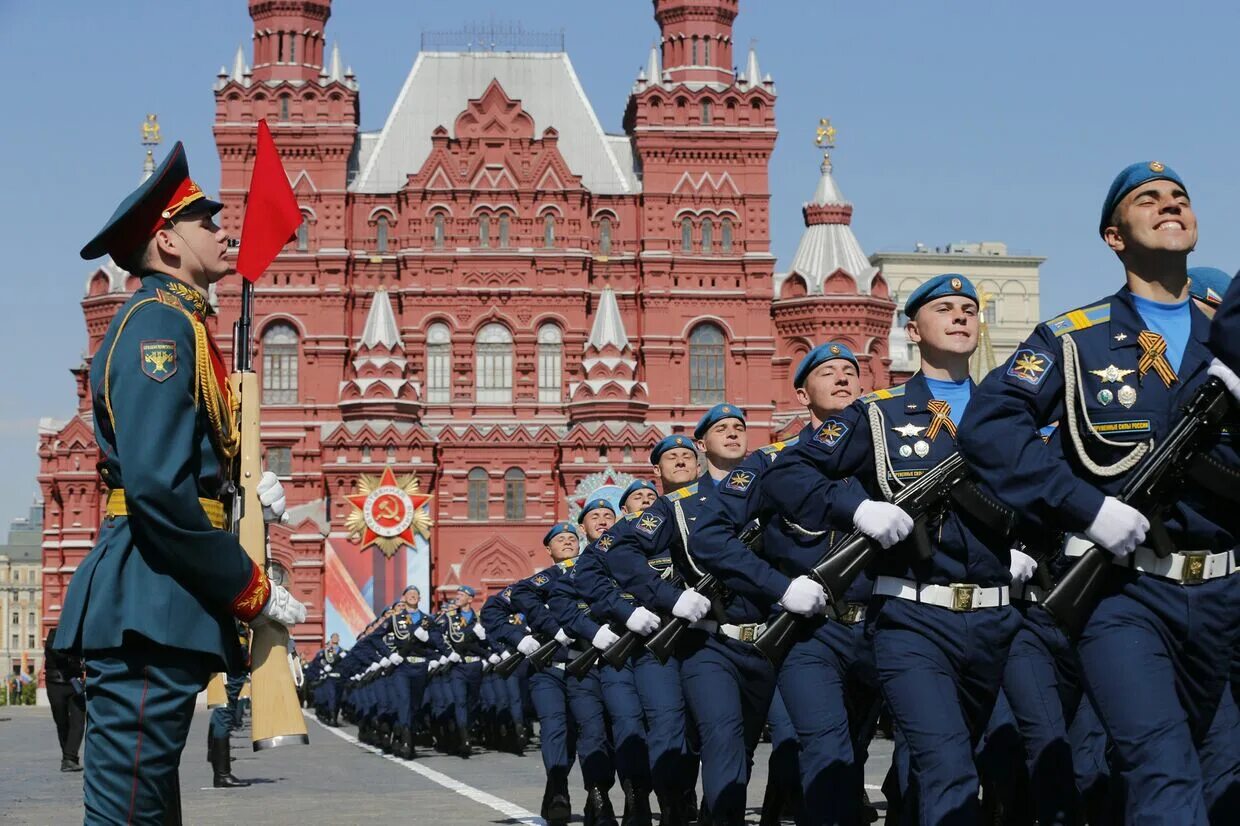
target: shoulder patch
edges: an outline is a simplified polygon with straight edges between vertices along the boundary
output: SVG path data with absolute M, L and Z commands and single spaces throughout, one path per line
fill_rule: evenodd
M 832 418 L 824 421 L 814 434 L 813 441 L 824 446 L 829 450 L 833 450 L 844 439 L 850 428 L 849 424 L 836 418 Z
M 140 344 L 141 369 L 144 374 L 158 382 L 162 382 L 173 376 L 177 372 L 176 351 L 176 342 L 171 340 L 142 340 Z
M 614 543 L 614 536 L 610 533 L 604 533 L 595 543 L 598 550 L 605 552 L 609 550 Z
M 512 591 L 512 587 L 510 586 L 501 591 L 501 596 L 506 600 L 510 600 Z
M 645 535 L 653 537 L 663 522 L 663 517 L 653 513 L 645 513 L 637 522 L 636 529 Z
M 537 574 L 532 580 L 532 584 L 537 587 L 541 587 L 549 582 L 549 577 L 545 574 Z
M 749 470 L 737 469 L 729 473 L 722 483 L 721 488 L 726 491 L 741 493 L 746 492 L 751 486 L 755 479 L 755 473 Z
M 863 403 L 869 404 L 873 402 L 902 396 L 905 392 L 905 385 L 900 385 L 895 387 L 886 389 L 881 389 L 865 395 L 858 399 Z
M 1110 320 L 1110 305 L 1108 301 L 1091 307 L 1077 309 L 1052 319 L 1046 322 L 1048 329 L 1054 336 L 1059 337 L 1067 333 L 1085 329 Z
M 1039 349 L 1028 347 L 1021 347 L 1011 356 L 1004 374 L 1008 379 L 1038 387 L 1054 362 L 1054 358 L 1051 354 Z

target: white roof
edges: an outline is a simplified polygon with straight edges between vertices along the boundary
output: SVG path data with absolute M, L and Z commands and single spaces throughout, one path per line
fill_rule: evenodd
M 586 346 L 601 350 L 610 344 L 622 352 L 628 348 L 629 342 L 614 292 L 610 286 L 603 288 Z
M 618 154 L 618 141 L 606 137 L 566 53 L 470 52 L 420 52 L 378 137 L 371 146 L 364 135 L 359 150 L 359 173 L 350 186 L 353 191 L 379 193 L 399 191 L 409 174 L 417 172 L 431 151 L 431 132 L 439 125 L 451 130 L 469 100 L 480 98 L 492 80 L 497 80 L 509 98 L 521 101 L 523 110 L 535 121 L 535 139 L 549 126 L 559 131 L 559 149 L 571 170 L 582 177 L 584 186 L 596 194 L 622 194 L 636 191 L 631 155 Z
M 822 294 L 824 281 L 837 270 L 842 270 L 854 278 L 859 294 L 869 294 L 872 280 L 880 268 L 871 265 L 848 223 L 818 223 L 807 226 L 802 236 L 788 273 L 776 275 L 776 291 L 791 273 L 799 274 L 805 280 L 809 294 Z M 833 179 L 829 160 L 824 159 L 821 169 L 821 176 L 810 206 L 849 206 Z
M 361 346 L 371 348 L 381 345 L 390 348 L 404 347 L 394 315 L 389 295 L 386 289 L 379 288 L 374 295 L 361 338 Z

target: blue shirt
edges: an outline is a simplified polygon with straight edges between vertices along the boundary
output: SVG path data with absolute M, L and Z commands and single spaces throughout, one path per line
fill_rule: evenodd
M 950 405 L 949 417 L 955 426 L 959 424 L 970 399 L 972 384 L 969 379 L 958 382 L 936 379 L 925 376 L 925 381 L 930 391 L 932 398 L 946 402 Z
M 1175 371 L 1179 372 L 1191 330 L 1191 317 L 1188 300 L 1172 304 L 1154 301 L 1134 294 L 1131 297 L 1135 307 L 1148 329 L 1162 336 L 1167 345 L 1166 356 L 1168 362 Z

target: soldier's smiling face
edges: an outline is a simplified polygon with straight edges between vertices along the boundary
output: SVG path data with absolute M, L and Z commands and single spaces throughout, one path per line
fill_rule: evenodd
M 932 300 L 918 309 L 914 318 L 910 319 L 906 327 L 906 332 L 910 340 L 937 353 L 970 356 L 977 348 L 979 327 L 978 304 L 973 299 L 960 295 L 951 295 Z
M 622 509 L 627 513 L 634 513 L 646 510 L 652 505 L 657 497 L 656 492 L 649 489 L 643 488 L 635 491 L 626 498 Z
M 615 523 L 615 513 L 609 508 L 594 508 L 585 514 L 582 521 L 582 526 L 586 533 L 587 540 L 592 542 L 598 538 L 601 534 Z
M 1110 226 L 1104 231 L 1104 239 L 1117 254 L 1130 253 L 1164 253 L 1187 254 L 1195 247 L 1198 236 L 1197 220 L 1187 193 L 1180 184 L 1169 180 L 1154 180 L 1140 185 L 1122 199 L 1113 213 Z
M 806 378 L 801 387 L 795 390 L 797 399 L 821 419 L 830 414 L 841 411 L 849 406 L 860 393 L 860 383 L 857 369 L 849 360 L 839 358 L 826 361 L 814 368 Z
M 561 562 L 576 557 L 579 551 L 579 542 L 577 534 L 573 531 L 561 533 L 554 536 L 546 546 L 554 562 Z
M 671 491 L 696 479 L 699 471 L 698 455 L 691 447 L 669 449 L 660 456 L 658 463 L 658 473 L 664 487 L 665 491 Z
M 747 437 L 746 424 L 739 419 L 733 417 L 721 420 L 710 427 L 698 442 L 698 446 L 708 457 L 725 461 L 743 458 L 747 452 Z

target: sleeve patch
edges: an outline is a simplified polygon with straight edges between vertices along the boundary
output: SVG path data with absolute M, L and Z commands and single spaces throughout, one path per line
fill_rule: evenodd
M 1038 387 L 1054 362 L 1054 358 L 1048 353 L 1028 347 L 1022 347 L 1015 352 L 1011 358 L 1005 372 L 1005 376 L 1010 380 Z
M 608 551 L 614 543 L 614 536 L 609 533 L 605 533 L 597 540 L 596 545 L 597 549 L 603 552 Z
M 824 421 L 822 425 L 814 432 L 813 441 L 824 446 L 829 450 L 834 450 L 844 439 L 850 428 L 849 424 L 836 418 L 832 418 Z
M 543 586 L 549 582 L 549 577 L 544 574 L 539 574 L 533 578 L 532 582 L 534 586 L 539 587 Z
M 144 374 L 158 382 L 162 382 L 173 376 L 177 372 L 176 353 L 176 342 L 169 340 L 144 340 L 140 342 L 141 367 Z
M 736 469 L 729 474 L 724 481 L 722 486 L 725 491 L 741 493 L 748 491 L 755 479 L 755 475 L 752 471 L 740 469 Z
M 664 520 L 661 516 L 651 513 L 644 513 L 637 522 L 636 529 L 647 536 L 653 537 L 660 527 Z

